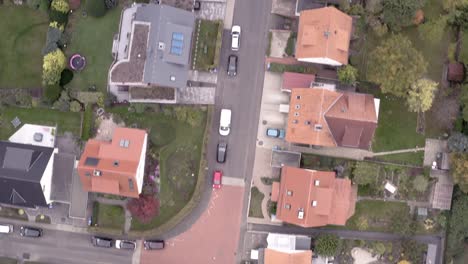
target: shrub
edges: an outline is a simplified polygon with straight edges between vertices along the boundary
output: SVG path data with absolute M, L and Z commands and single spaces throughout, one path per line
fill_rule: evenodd
M 145 196 L 141 195 L 138 199 L 133 199 L 128 202 L 127 208 L 133 216 L 143 223 L 147 223 L 151 221 L 151 219 L 159 214 L 159 201 L 152 195 L 147 195 Z
M 66 69 L 62 71 L 60 81 L 60 86 L 64 86 L 72 81 L 74 75 L 72 71 L 68 69 Z
M 65 90 L 64 89 L 61 93 L 60 98 L 53 104 L 53 108 L 62 111 L 69 111 L 70 109 L 70 98 L 67 91 Z
M 285 49 L 285 53 L 289 56 L 293 56 L 294 54 L 295 45 L 297 34 L 294 32 L 292 32 L 289 37 L 287 43 L 287 45 Z
M 66 59 L 64 53 L 60 49 L 56 49 L 56 50 L 44 56 L 43 61 L 43 72 L 42 76 L 44 85 L 51 85 L 59 83 L 62 71 L 66 68 Z
M 307 73 L 314 73 L 318 72 L 316 68 L 312 66 L 296 65 L 291 65 L 276 63 L 270 63 L 269 67 L 269 71 L 282 73 L 287 71 L 288 72 Z
M 422 175 L 417 175 L 413 180 L 413 187 L 416 191 L 421 192 L 427 191 L 426 190 L 429 184 L 429 181 Z
M 366 10 L 371 13 L 374 14 L 380 13 L 383 9 L 382 0 L 367 0 L 366 3 Z
M 351 6 L 347 12 L 350 15 L 360 16 L 364 14 L 365 14 L 365 10 L 363 6 L 360 4 L 355 4 Z
M 319 236 L 316 241 L 316 245 L 315 252 L 319 255 L 328 257 L 335 256 L 340 245 L 340 241 L 341 241 L 338 237 L 338 236 L 330 234 L 325 234 Z
M 111 9 L 116 7 L 117 5 L 118 7 L 118 0 L 105 0 L 105 5 L 107 9 Z
M 47 33 L 46 42 L 45 46 L 42 51 L 42 54 L 45 55 L 55 51 L 58 49 L 58 44 L 60 40 L 62 33 L 62 32 L 59 28 L 53 27 L 49 27 Z
M 85 9 L 89 14 L 90 15 L 94 17 L 101 17 L 105 15 L 106 11 L 106 6 L 104 0 L 87 0 L 85 3 Z
M 45 99 L 47 103 L 51 104 L 58 100 L 60 96 L 61 90 L 62 92 L 62 87 L 61 87 L 57 84 L 53 84 L 51 85 L 47 85 L 44 93 Z
M 50 9 L 49 14 L 49 20 L 51 21 L 55 21 L 59 23 L 61 25 L 65 25 L 68 21 L 68 13 L 66 13 L 52 9 Z
M 70 111 L 75 112 L 80 112 L 82 108 L 80 103 L 78 101 L 74 100 L 72 101 L 71 101 L 70 105 L 69 109 L 70 107 Z
M 59 24 L 57 21 L 53 21 L 49 23 L 49 27 L 59 29 L 62 33 L 64 30 L 64 25 Z
M 52 0 L 51 6 L 51 10 L 59 11 L 60 12 L 64 13 L 68 13 L 70 9 L 69 4 L 66 0 Z
M 356 82 L 358 74 L 358 70 L 351 65 L 349 65 L 349 64 L 339 68 L 337 74 L 338 74 L 338 78 L 342 83 L 347 84 L 354 85 Z

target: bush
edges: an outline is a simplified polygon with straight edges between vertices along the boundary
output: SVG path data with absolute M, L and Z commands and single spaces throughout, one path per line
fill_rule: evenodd
M 51 10 L 53 10 L 64 13 L 68 13 L 70 9 L 69 4 L 66 0 L 52 0 L 51 6 Z
M 68 69 L 66 69 L 62 71 L 60 81 L 60 86 L 64 86 L 72 81 L 74 75 L 72 71 Z
M 106 11 L 106 6 L 104 0 L 87 0 L 85 3 L 85 9 L 89 14 L 90 15 L 94 17 L 101 17 L 105 15 Z
M 340 245 L 341 240 L 336 235 L 328 234 L 323 234 L 325 235 L 320 235 L 316 240 L 316 242 L 315 253 L 321 256 L 332 257 L 330 256 L 335 256 Z
M 105 0 L 105 5 L 107 9 L 111 9 L 116 7 L 117 5 L 118 7 L 118 0 Z
M 341 82 L 345 84 L 354 85 L 356 82 L 358 74 L 358 70 L 351 65 L 350 66 L 349 64 L 339 68 L 337 74 L 338 74 L 338 78 L 340 81 Z
M 287 45 L 285 49 L 285 53 L 289 56 L 293 56 L 294 54 L 295 45 L 297 34 L 294 32 L 292 32 L 289 37 L 287 43 Z
M 54 85 L 47 85 L 45 90 L 45 94 L 44 94 L 46 102 L 49 104 L 51 104 L 58 100 L 60 96 L 61 90 L 62 92 L 62 87 L 57 84 L 52 84 Z
M 50 9 L 49 13 L 49 17 L 50 21 L 55 21 L 59 23 L 61 25 L 65 25 L 68 21 L 68 13 L 63 13 L 63 12 L 52 9 Z
M 80 112 L 82 108 L 81 105 L 78 101 L 74 100 L 72 102 L 71 100 L 70 107 L 70 111 L 75 112 Z
M 365 10 L 363 6 L 360 4 L 355 4 L 351 6 L 347 12 L 350 15 L 360 16 L 364 14 L 365 14 Z
M 67 91 L 65 90 L 64 89 L 61 93 L 60 98 L 56 101 L 55 102 L 52 107 L 55 109 L 62 111 L 69 111 L 70 109 L 70 98 Z
M 307 73 L 316 73 L 317 69 L 316 68 L 312 66 L 296 65 L 291 65 L 276 63 L 270 63 L 269 67 L 269 71 L 282 73 L 287 72 Z
M 366 3 L 366 10 L 371 13 L 374 14 L 380 13 L 383 9 L 382 0 L 367 0 Z
M 44 85 L 49 85 L 58 84 L 60 80 L 62 71 L 66 68 L 66 59 L 64 53 L 60 49 L 56 49 L 56 50 L 44 56 L 43 61 L 43 72 L 42 77 Z
M 153 218 L 159 214 L 159 201 L 152 195 L 148 195 L 144 196 L 142 195 L 137 199 L 133 199 L 128 202 L 127 207 L 131 214 L 141 222 L 146 223 L 150 222 Z
M 421 193 L 426 191 L 427 188 L 429 184 L 429 181 L 422 175 L 417 175 L 413 180 L 413 188 L 417 191 Z

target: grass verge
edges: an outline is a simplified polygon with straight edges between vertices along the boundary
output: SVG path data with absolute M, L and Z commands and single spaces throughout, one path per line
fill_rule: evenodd
M 199 30 L 198 39 L 194 39 L 193 44 L 193 51 L 192 58 L 195 58 L 194 69 L 199 70 L 206 71 L 217 66 L 218 65 L 222 34 L 223 26 L 221 21 L 197 20 L 196 25 L 196 30 L 200 29 Z
M 261 205 L 264 197 L 264 194 L 259 191 L 257 187 L 252 187 L 251 189 L 251 193 L 249 211 L 249 217 L 262 218 L 264 218 L 262 211 Z

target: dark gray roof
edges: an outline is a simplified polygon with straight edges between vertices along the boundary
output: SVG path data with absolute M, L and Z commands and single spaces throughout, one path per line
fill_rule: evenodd
M 53 148 L 43 147 L 39 146 L 0 141 L 0 203 L 9 204 L 26 207 L 47 206 L 40 181 L 52 155 L 54 150 Z
M 55 154 L 54 157 L 53 172 L 51 190 L 51 200 L 64 203 L 70 203 L 70 195 L 72 183 L 72 177 L 74 168 L 75 160 L 75 156 L 69 154 L 61 153 L 59 154 Z
M 272 153 L 271 166 L 275 168 L 281 168 L 284 166 L 288 166 L 300 168 L 301 153 L 289 151 L 273 150 Z
M 143 22 L 150 23 L 150 29 L 147 50 L 147 55 L 144 68 L 143 83 L 154 84 L 162 86 L 175 87 L 185 87 L 188 79 L 188 72 L 190 64 L 190 56 L 192 36 L 195 21 L 195 17 L 193 13 L 180 9 L 164 5 L 147 4 L 138 7 L 135 17 L 135 22 Z
M 334 2 L 338 2 L 339 5 L 339 1 L 333 0 L 328 1 L 326 0 L 297 0 L 296 5 L 296 13 L 298 14 L 302 11 L 312 9 L 321 8 L 327 6 L 327 1 L 329 4 L 333 4 Z

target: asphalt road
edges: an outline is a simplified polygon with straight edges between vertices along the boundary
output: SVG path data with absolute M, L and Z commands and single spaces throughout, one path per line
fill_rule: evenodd
M 37 261 L 50 264 L 102 264 L 106 263 L 119 264 L 117 263 L 127 264 L 132 263 L 132 256 L 133 252 L 115 249 L 106 249 L 93 247 L 90 241 L 90 235 L 45 229 L 43 231 L 43 237 L 39 238 L 33 238 L 21 237 L 19 234 L 19 225 L 15 225 L 15 231 L 11 234 L 0 234 L 0 256 L 3 256 L 20 259 L 26 259 L 24 254 L 29 254 L 29 260 Z

